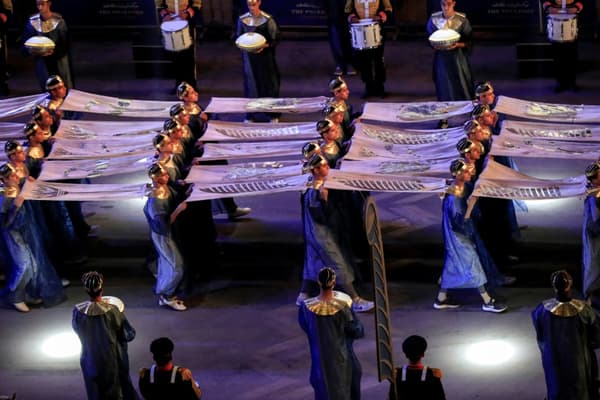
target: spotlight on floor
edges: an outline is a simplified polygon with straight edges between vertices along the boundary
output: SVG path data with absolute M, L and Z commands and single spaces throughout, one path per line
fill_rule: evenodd
M 489 366 L 502 364 L 510 360 L 514 354 L 514 348 L 511 344 L 504 340 L 488 340 L 486 341 L 476 342 L 467 348 L 466 358 L 473 364 L 484 366 Z
M 65 332 L 67 333 L 62 333 L 51 336 L 42 342 L 42 351 L 48 358 L 62 358 L 62 359 L 74 357 L 79 355 L 81 350 L 81 345 L 79 339 L 75 333 L 71 332 Z

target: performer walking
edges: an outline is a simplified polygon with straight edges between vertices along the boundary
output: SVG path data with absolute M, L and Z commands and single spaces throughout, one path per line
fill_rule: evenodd
M 280 83 L 280 75 L 276 60 L 276 47 L 279 43 L 281 36 L 279 26 L 273 17 L 260 9 L 261 5 L 261 0 L 248 0 L 247 4 L 249 12 L 239 17 L 237 25 L 236 38 L 246 33 L 251 32 L 257 33 L 263 36 L 266 40 L 265 46 L 254 52 L 242 51 L 243 72 L 244 80 L 244 97 L 249 98 L 272 97 L 279 97 Z M 268 113 L 272 122 L 278 122 L 279 118 L 279 114 L 275 113 Z M 251 120 L 255 117 L 251 114 L 248 114 L 246 119 Z
M 353 349 L 353 340 L 364 337 L 364 327 L 351 308 L 352 301 L 348 295 L 333 290 L 336 283 L 336 275 L 333 269 L 326 267 L 319 270 L 318 279 L 321 293 L 316 297 L 307 299 L 302 302 L 299 309 L 299 324 L 307 335 L 311 354 L 311 367 L 310 382 L 315 392 L 315 400 L 359 400 L 361 395 L 360 390 L 360 382 L 362 371 L 360 363 Z
M 555 271 L 551 276 L 552 286 L 556 294 L 555 298 L 545 300 L 536 307 L 532 314 L 533 323 L 536 333 L 537 342 L 541 353 L 546 383 L 548 400 L 562 400 L 566 399 L 589 400 L 595 400 L 599 399 L 598 390 L 598 367 L 595 351 L 600 345 L 600 321 L 595 311 L 583 301 L 572 298 L 572 291 L 573 279 L 566 270 Z
M 55 45 L 54 49 L 39 55 L 34 55 L 36 74 L 41 90 L 45 92 L 45 85 L 47 80 L 50 75 L 59 75 L 68 89 L 74 88 L 74 80 L 70 57 L 70 42 L 68 29 L 64 20 L 61 15 L 52 11 L 51 8 L 52 2 L 49 0 L 37 0 L 36 3 L 39 13 L 30 17 L 25 26 L 23 37 L 24 42 L 34 36 L 44 36 L 52 40 Z M 25 51 L 29 52 L 26 47 Z
M 452 29 L 460 35 L 460 39 L 455 43 L 449 46 L 435 48 L 433 63 L 433 80 L 435 84 L 438 101 L 449 101 L 472 100 L 474 96 L 473 89 L 473 82 L 469 58 L 469 53 L 471 44 L 472 28 L 465 14 L 454 11 L 456 0 L 441 0 L 442 11 L 435 12 L 430 17 L 427 24 L 427 34 L 429 35 L 440 29 Z

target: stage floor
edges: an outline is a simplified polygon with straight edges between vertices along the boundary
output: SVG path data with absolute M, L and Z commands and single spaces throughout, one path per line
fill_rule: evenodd
M 77 355 L 62 359 L 50 359 L 39 350 L 42 340 L 55 333 L 70 331 L 71 308 L 86 297 L 78 280 L 83 271 L 96 268 L 106 275 L 106 294 L 123 298 L 127 315 L 139 334 L 129 347 L 131 374 L 137 387 L 137 369 L 152 364 L 148 346 L 155 337 L 168 336 L 175 340 L 175 363 L 191 368 L 209 400 L 280 398 L 290 400 L 312 398 L 312 390 L 308 381 L 310 360 L 306 338 L 297 323 L 296 299 L 302 263 L 302 239 L 298 193 L 239 199 L 238 204 L 254 208 L 248 217 L 232 223 L 222 216 L 216 218 L 222 253 L 220 266 L 210 266 L 214 279 L 189 300 L 191 308 L 183 314 L 157 307 L 152 291 L 153 279 L 143 265 L 150 245 L 141 200 L 83 204 L 90 223 L 99 225 L 96 238 L 88 239 L 89 262 L 60 271 L 73 282 L 66 302 L 52 309 L 35 309 L 27 315 L 8 309 L 0 309 L 0 395 L 17 392 L 19 399 L 47 398 L 69 400 L 86 398 Z M 529 312 L 543 299 L 550 297 L 549 274 L 559 268 L 569 268 L 577 278 L 580 260 L 582 199 L 528 202 L 529 212 L 517 214 L 523 229 L 520 247 L 521 262 L 512 267 L 518 285 L 499 291 L 511 307 L 507 314 L 495 315 L 480 311 L 480 300 L 474 292 L 461 295 L 466 305 L 457 311 L 436 311 L 432 307 L 442 263 L 440 198 L 430 195 L 375 194 L 381 217 L 389 280 L 395 362 L 401 364 L 400 344 L 406 336 L 419 333 L 430 341 L 425 363 L 443 369 L 447 397 L 455 399 L 541 399 L 545 395 L 544 378 Z M 476 80 L 492 80 L 498 94 L 557 103 L 600 104 L 600 46 L 596 43 L 580 43 L 580 92 L 555 94 L 552 78 L 516 79 L 516 51 L 513 43 L 486 42 L 475 45 L 471 62 Z M 146 99 L 173 100 L 171 79 L 134 79 L 130 41 L 79 41 L 74 37 L 73 54 L 78 89 L 113 96 Z M 324 96 L 334 66 L 326 40 L 285 40 L 285 36 L 277 54 L 282 76 L 282 97 Z M 435 100 L 431 77 L 431 50 L 425 40 L 404 39 L 386 42 L 389 97 L 384 102 Z M 201 42 L 198 47 L 199 87 L 204 105 L 213 96 L 243 96 L 239 52 L 231 42 Z M 373 314 L 362 314 L 367 336 L 354 344 L 363 367 L 362 399 L 382 399 L 387 395 L 388 385 L 377 381 Z M 543 178 L 582 175 L 587 162 L 517 159 L 521 172 Z M 514 348 L 514 355 L 502 364 L 486 367 L 467 360 L 467 347 L 477 341 L 503 340 Z M 10 48 L 10 61 L 13 71 L 9 84 L 13 97 L 39 92 L 31 63 Z M 348 77 L 353 105 L 359 108 L 362 89 L 359 77 Z M 317 115 L 305 115 L 284 120 L 315 120 Z M 225 119 L 241 120 L 241 116 L 220 116 Z M 368 298 L 369 286 L 363 288 Z

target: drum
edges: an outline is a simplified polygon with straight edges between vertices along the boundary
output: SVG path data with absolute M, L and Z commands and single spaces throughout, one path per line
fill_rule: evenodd
M 459 41 L 460 37 L 459 33 L 451 29 L 439 29 L 431 34 L 429 37 L 429 41 L 432 47 L 439 49 L 444 49 L 448 48 L 455 43 Z
M 41 55 L 55 48 L 55 43 L 51 39 L 44 36 L 33 36 L 27 40 L 24 44 L 25 46 L 32 55 Z
M 265 46 L 267 42 L 265 37 L 259 33 L 253 32 L 248 32 L 239 36 L 235 43 L 238 48 L 253 54 Z
M 576 40 L 578 35 L 577 16 L 576 14 L 549 14 L 547 21 L 547 32 L 549 41 L 554 42 L 570 42 Z
M 192 38 L 188 26 L 188 22 L 184 20 L 174 20 L 161 23 L 161 28 L 165 50 L 173 52 L 178 52 L 187 49 L 193 45 Z
M 124 311 L 125 306 L 123 302 L 120 298 L 113 296 L 102 296 L 102 300 L 117 307 L 121 313 L 122 312 Z
M 350 28 L 352 47 L 357 50 L 363 50 L 375 48 L 381 46 L 382 42 L 381 28 L 379 23 L 369 19 L 363 19 L 357 23 L 351 24 Z

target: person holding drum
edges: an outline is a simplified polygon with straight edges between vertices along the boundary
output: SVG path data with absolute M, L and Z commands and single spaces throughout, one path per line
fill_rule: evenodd
M 543 7 L 548 19 L 547 24 L 548 38 L 552 45 L 554 61 L 554 70 L 556 81 L 555 93 L 559 93 L 569 89 L 577 91 L 576 79 L 578 51 L 577 36 L 577 15 L 582 11 L 583 7 L 581 1 L 571 0 L 543 0 Z
M 70 43 L 67 25 L 61 15 L 54 12 L 51 9 L 52 2 L 48 0 L 37 0 L 36 5 L 39 12 L 30 17 L 26 23 L 23 36 L 25 53 L 33 55 L 35 59 L 35 67 L 36 75 L 42 91 L 46 91 L 46 82 L 50 75 L 59 75 L 68 89 L 74 88 L 74 79 L 71 68 L 70 54 Z M 27 46 L 28 40 L 34 38 L 49 39 L 50 46 L 45 48 L 38 48 Z
M 258 48 L 251 45 L 253 40 L 249 40 L 247 44 L 243 45 L 238 41 L 238 46 L 242 51 L 242 56 L 244 80 L 244 94 L 245 98 L 279 97 L 280 83 L 280 75 L 275 56 L 275 49 L 280 41 L 281 36 L 279 26 L 273 17 L 260 9 L 261 0 L 248 0 L 247 4 L 249 12 L 240 16 L 237 23 L 236 37 L 239 41 L 241 36 L 245 35 L 255 39 L 261 44 Z M 268 113 L 272 122 L 278 122 L 280 114 Z M 245 119 L 253 121 L 254 115 L 248 114 Z
M 454 10 L 456 0 L 441 0 L 442 11 L 435 12 L 431 15 L 427 24 L 427 33 L 430 38 L 430 43 L 435 50 L 433 62 L 433 80 L 435 84 L 438 101 L 451 101 L 470 100 L 474 99 L 472 74 L 468 55 L 471 43 L 472 28 L 469 21 L 463 13 L 459 13 Z
M 163 37 L 165 49 L 169 53 L 173 66 L 175 77 L 175 92 L 177 91 L 177 87 L 180 83 L 186 82 L 195 88 L 196 84 L 195 36 L 195 25 L 196 17 L 200 15 L 200 9 L 202 5 L 201 0 L 155 0 L 161 23 L 161 29 Z
M 386 72 L 384 60 L 384 43 L 381 25 L 386 23 L 392 14 L 392 8 L 390 0 L 346 0 L 345 12 L 348 16 L 348 20 L 351 25 L 352 45 L 357 52 L 356 57 L 362 80 L 365 84 L 365 92 L 361 98 L 365 98 L 373 96 L 386 97 L 384 86 L 386 79 Z

